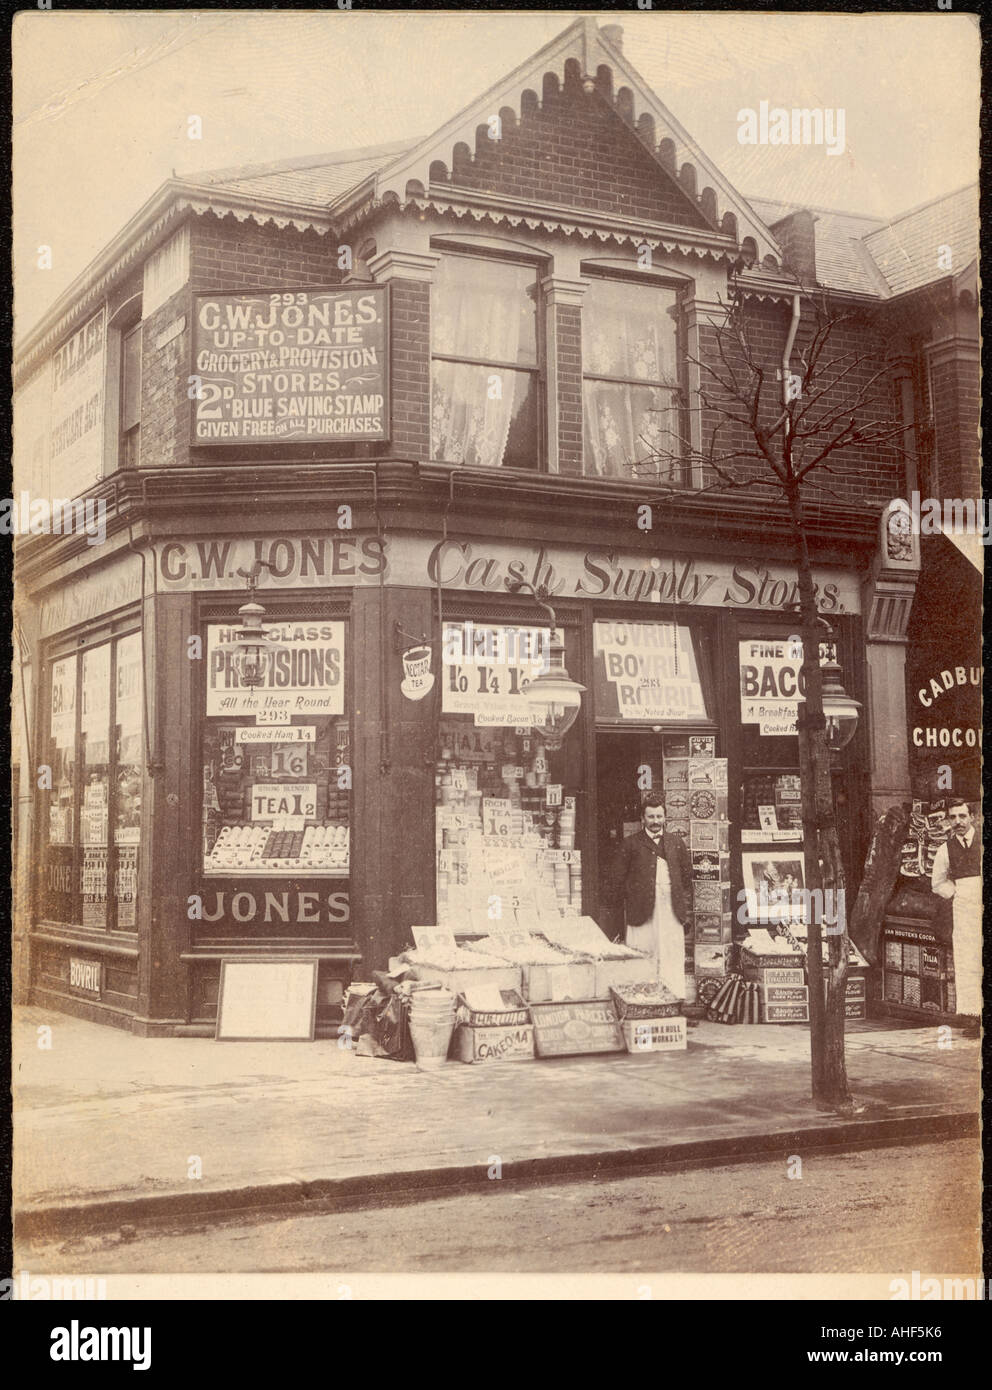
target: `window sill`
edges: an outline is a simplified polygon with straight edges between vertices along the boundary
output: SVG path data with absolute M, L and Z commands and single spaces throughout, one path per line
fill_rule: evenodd
M 139 957 L 139 947 L 136 933 L 113 932 L 73 925 L 65 925 L 44 921 L 36 924 L 30 935 L 33 940 L 43 940 L 49 942 L 135 958 Z

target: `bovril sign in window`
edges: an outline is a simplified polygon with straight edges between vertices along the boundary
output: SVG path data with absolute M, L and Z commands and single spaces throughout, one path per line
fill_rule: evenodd
M 194 319 L 193 370 L 188 391 L 193 404 L 193 443 L 198 444 L 313 442 L 347 439 L 384 440 L 389 437 L 388 363 L 388 292 L 387 287 L 351 286 L 324 290 L 308 289 L 244 295 L 197 295 Z

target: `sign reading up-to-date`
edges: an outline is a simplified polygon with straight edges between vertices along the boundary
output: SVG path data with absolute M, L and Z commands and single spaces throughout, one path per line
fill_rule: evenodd
M 289 443 L 352 439 L 383 440 L 389 437 L 388 364 L 388 292 L 385 287 L 352 286 L 325 290 L 309 289 L 247 295 L 198 295 L 196 300 L 191 395 L 193 402 L 193 441 L 198 444 Z

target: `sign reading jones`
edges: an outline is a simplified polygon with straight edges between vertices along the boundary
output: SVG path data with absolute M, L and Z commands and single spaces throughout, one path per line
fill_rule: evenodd
M 327 291 L 309 290 L 265 294 L 197 296 L 194 332 L 194 387 L 193 438 L 196 443 L 292 442 L 350 438 L 381 441 L 389 436 L 387 381 L 388 297 L 386 288 L 351 287 Z

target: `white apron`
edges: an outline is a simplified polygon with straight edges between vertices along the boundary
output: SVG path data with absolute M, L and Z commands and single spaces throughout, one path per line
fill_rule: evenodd
M 656 858 L 656 876 L 654 910 L 650 919 L 641 926 L 627 926 L 627 944 L 650 955 L 655 962 L 658 976 L 679 1000 L 685 997 L 685 937 L 683 928 L 671 906 L 671 884 L 667 862 L 661 855 Z
M 953 953 L 955 978 L 956 1013 L 981 1017 L 982 1010 L 982 906 L 981 877 L 970 876 L 956 880 L 954 896 L 952 900 L 953 920 Z

